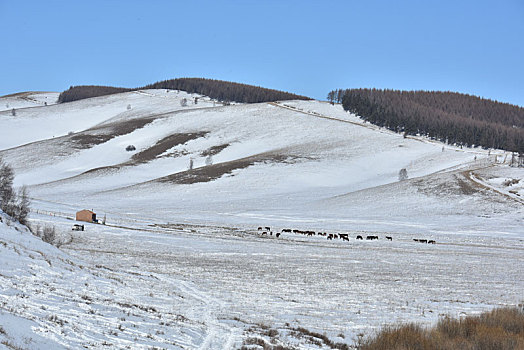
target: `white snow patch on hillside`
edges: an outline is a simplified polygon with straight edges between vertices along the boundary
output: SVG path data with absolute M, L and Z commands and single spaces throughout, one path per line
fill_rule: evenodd
M 15 109 L 15 114 L 18 115 L 19 111 L 18 109 L 24 108 L 28 108 L 45 106 L 49 106 L 57 103 L 59 93 L 53 92 L 27 92 L 25 93 L 21 93 L 8 96 L 0 97 L 0 111 L 9 111 L 10 114 L 12 114 L 12 110 Z

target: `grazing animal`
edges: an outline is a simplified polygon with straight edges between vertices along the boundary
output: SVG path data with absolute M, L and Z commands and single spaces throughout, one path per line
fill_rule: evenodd
M 349 240 L 348 234 L 339 234 L 339 236 L 342 240 L 346 241 L 350 241 Z
M 259 232 L 261 229 L 262 231 L 262 227 L 258 227 Z
M 270 234 L 272 237 L 273 234 L 271 230 Z
M 338 234 L 333 234 L 333 238 L 336 239 L 340 238 L 339 237 Z
M 295 229 L 293 229 L 292 232 L 295 233 L 299 233 L 299 230 Z
M 271 231 L 270 227 L 265 227 L 266 231 Z
M 291 233 L 291 229 L 283 229 L 282 232 L 284 232 Z
M 359 240 L 363 240 L 363 237 L 361 235 L 357 235 L 356 239 Z
M 262 235 L 267 235 L 267 233 L 268 232 L 264 231 L 263 230 Z
M 422 243 L 428 243 L 428 240 L 426 239 L 420 239 L 419 242 Z
M 327 237 L 327 240 L 332 240 L 333 238 L 333 234 L 329 234 Z
M 280 235 L 280 233 L 278 231 L 276 234 L 277 239 Z
M 428 240 L 428 242 L 426 243 L 431 244 L 436 244 L 436 241 L 434 240 Z
M 413 239 L 413 241 L 418 242 L 419 242 L 419 239 Z
M 378 240 L 378 236 L 367 236 L 366 239 L 369 240 Z
M 386 239 L 392 241 L 392 237 L 390 236 L 386 236 Z

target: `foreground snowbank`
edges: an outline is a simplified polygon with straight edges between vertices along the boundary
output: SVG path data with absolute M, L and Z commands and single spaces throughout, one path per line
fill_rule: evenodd
M 179 306 L 188 311 L 188 305 L 178 305 L 183 296 L 169 292 L 164 295 L 153 295 L 146 287 L 159 278 L 152 275 L 116 273 L 100 265 L 92 267 L 68 255 L 31 234 L 27 228 L 19 224 L 11 222 L 5 214 L 0 214 L 0 313 L 0 347 L 30 349 L 95 348 L 106 346 L 117 348 L 148 348 L 157 346 L 164 348 L 193 348 L 204 342 L 206 327 L 178 312 Z

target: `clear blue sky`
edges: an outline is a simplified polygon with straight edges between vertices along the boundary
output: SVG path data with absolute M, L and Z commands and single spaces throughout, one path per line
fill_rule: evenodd
M 203 1 L 36 1 L 0 0 L 0 95 L 29 90 L 62 91 L 72 85 L 90 84 L 135 87 L 162 80 L 180 77 L 201 77 L 234 81 L 294 92 L 323 100 L 329 91 L 336 88 L 372 87 L 398 89 L 450 90 L 471 94 L 524 106 L 524 0 L 470 1 L 451 0 L 429 1 L 328 1 Z

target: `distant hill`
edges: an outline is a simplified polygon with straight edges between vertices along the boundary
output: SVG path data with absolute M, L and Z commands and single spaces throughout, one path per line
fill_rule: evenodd
M 255 103 L 276 101 L 283 100 L 310 100 L 310 98 L 282 91 L 264 88 L 256 86 L 218 80 L 199 78 L 181 78 L 157 82 L 143 87 L 133 89 L 102 86 L 73 86 L 59 95 L 59 103 L 75 101 L 87 98 L 101 96 L 142 89 L 165 89 L 182 90 L 191 93 L 196 93 L 220 100 L 229 102 L 231 101 L 245 103 Z
M 485 148 L 495 148 L 524 153 L 524 108 L 517 106 L 459 93 L 434 91 L 412 91 L 365 89 L 332 90 L 328 95 L 328 99 L 342 103 L 344 109 L 360 116 L 371 123 L 408 135 L 422 134 L 446 143 L 470 146 L 481 146 Z

